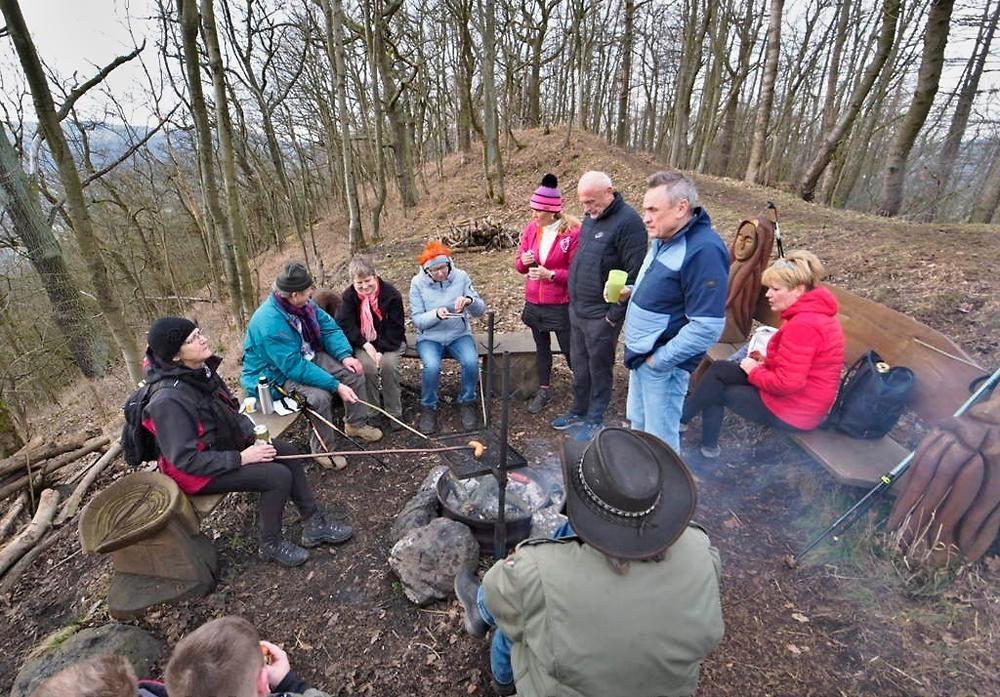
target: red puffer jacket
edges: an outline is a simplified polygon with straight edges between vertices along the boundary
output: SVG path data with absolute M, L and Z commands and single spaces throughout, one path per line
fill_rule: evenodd
M 526 280 L 525 295 L 527 302 L 535 304 L 568 304 L 570 300 L 568 290 L 569 269 L 578 247 L 580 228 L 563 229 L 558 233 L 543 266 L 556 274 L 553 280 Z M 543 229 L 533 219 L 523 230 L 519 247 L 515 260 L 515 267 L 520 274 L 527 274 L 529 267 L 521 263 L 521 254 L 529 250 L 533 251 L 536 259 L 540 259 L 540 246 Z
M 844 358 L 845 341 L 842 327 L 837 317 L 839 303 L 826 287 L 818 287 L 805 293 L 790 307 L 782 313 L 783 324 L 769 342 L 764 363 L 751 371 L 748 377 L 749 382 L 760 390 L 762 401 L 769 410 L 788 424 L 803 430 L 814 429 L 821 424 L 836 400 Z

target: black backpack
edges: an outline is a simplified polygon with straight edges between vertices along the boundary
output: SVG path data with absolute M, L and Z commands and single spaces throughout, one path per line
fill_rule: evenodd
M 853 438 L 876 439 L 885 436 L 895 425 L 907 405 L 914 386 L 915 378 L 913 371 L 902 366 L 890 367 L 875 350 L 870 350 L 858 359 L 847 371 L 842 380 L 834 407 L 822 427 L 837 430 Z
M 121 437 L 123 456 L 127 464 L 132 467 L 138 467 L 145 462 L 156 460 L 160 457 L 160 449 L 153 434 L 143 424 L 143 412 L 150 399 L 162 386 L 171 386 L 163 380 L 151 383 L 143 381 L 136 390 L 129 395 L 122 406 L 124 421 Z

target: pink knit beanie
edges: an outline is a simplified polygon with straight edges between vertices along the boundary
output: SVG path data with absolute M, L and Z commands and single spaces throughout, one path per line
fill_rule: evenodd
M 563 206 L 562 195 L 558 188 L 558 181 L 555 175 L 549 173 L 544 175 L 541 181 L 541 185 L 537 188 L 531 198 L 530 207 L 534 210 L 556 213 L 562 212 Z

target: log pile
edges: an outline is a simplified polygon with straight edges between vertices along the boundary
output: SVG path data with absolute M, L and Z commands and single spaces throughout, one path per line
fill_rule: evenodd
M 449 225 L 449 231 L 443 238 L 444 244 L 454 249 L 460 249 L 471 251 L 510 249 L 518 247 L 520 239 L 520 231 L 516 228 L 507 226 L 504 221 L 487 214 L 487 217 L 454 222 Z
M 0 595 L 5 595 L 11 591 L 20 577 L 41 554 L 56 542 L 58 528 L 76 515 L 81 501 L 87 490 L 104 469 L 121 451 L 121 444 L 117 441 L 112 445 L 109 437 L 100 435 L 95 429 L 73 434 L 56 443 L 30 442 L 15 454 L 0 460 L 0 502 L 8 499 L 5 505 L 0 503 Z M 76 485 L 70 497 L 60 504 L 60 495 L 53 487 L 60 484 Z

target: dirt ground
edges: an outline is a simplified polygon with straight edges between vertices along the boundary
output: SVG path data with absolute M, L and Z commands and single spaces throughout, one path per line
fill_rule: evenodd
M 730 418 L 723 433 L 723 458 L 708 463 L 696 455 L 697 427 L 686 435 L 684 454 L 700 482 L 697 520 L 705 527 L 724 558 L 723 609 L 727 630 L 723 644 L 704 664 L 700 696 L 832 695 L 999 695 L 1000 561 L 996 556 L 941 576 L 905 569 L 876 525 L 886 512 L 878 509 L 834 545 L 825 546 L 798 569 L 786 569 L 781 560 L 845 510 L 861 493 L 835 485 L 827 473 L 782 436 Z M 311 471 L 319 496 L 355 526 L 355 539 L 338 548 L 321 548 L 304 567 L 285 571 L 255 558 L 255 504 L 249 496 L 231 495 L 202 526 L 221 552 L 222 580 L 208 597 L 154 610 L 135 623 L 171 643 L 209 618 L 232 613 L 248 617 L 269 638 L 287 649 L 296 668 L 318 686 L 335 695 L 489 695 L 487 645 L 464 635 L 455 601 L 418 608 L 408 602 L 387 565 L 389 525 L 436 459 L 385 455 L 383 464 L 355 457 L 344 472 Z M 755 216 L 770 199 L 780 207 L 787 248 L 810 247 L 827 263 L 833 282 L 910 314 L 952 337 L 982 365 L 995 366 L 1000 355 L 1000 295 L 991 262 L 1000 256 L 1000 231 L 995 226 L 921 225 L 826 209 L 775 191 L 726 180 L 697 177 L 704 204 L 727 240 L 742 218 Z M 424 202 L 405 216 L 395 210 L 383 227 L 385 238 L 373 252 L 381 274 L 406 292 L 421 241 L 442 234 L 450 222 L 490 214 L 519 227 L 526 219 L 526 202 L 542 172 L 556 171 L 571 202 L 574 181 L 587 168 L 605 169 L 633 204 L 640 202 L 644 176 L 656 168 L 651 158 L 623 153 L 594 138 L 572 134 L 572 147 L 565 147 L 566 131 L 517 133 L 522 149 L 509 151 L 507 179 L 508 206 L 483 204 L 478 154 L 465 164 L 458 155 L 426 170 Z M 0 689 L 7 689 L 27 652 L 48 634 L 73 622 L 88 626 L 109 622 L 102 602 L 111 573 L 108 559 L 81 555 L 73 520 L 58 532 L 59 542 L 24 576 L 0 611 L 0 633 L 9 648 L 0 655 Z M 518 329 L 522 287 L 508 252 L 458 253 L 457 262 L 471 273 L 503 329 Z M 54 436 L 87 420 L 114 426 L 115 411 L 128 387 L 119 375 L 39 416 L 33 427 Z M 552 458 L 558 449 L 559 436 L 518 402 L 512 410 L 512 444 L 530 456 Z M 240 342 L 221 307 L 199 305 L 194 312 L 226 358 L 226 375 L 235 379 Z M 342 220 L 332 216 L 320 223 L 321 249 L 343 250 Z M 569 372 L 557 357 L 557 398 L 542 416 L 553 417 L 568 405 Z M 624 416 L 625 374 L 620 370 L 609 415 Z M 294 249 L 259 261 L 260 278 L 269 278 Z M 394 434 L 386 445 L 417 446 L 415 435 Z M 404 382 L 418 389 L 418 365 L 406 364 Z M 120 462 L 97 483 L 100 488 L 126 473 Z M 441 390 L 454 395 L 459 377 L 451 368 Z M 406 416 L 417 413 L 416 392 L 404 393 Z M 325 268 L 335 271 L 345 256 L 330 252 Z M 293 536 L 300 529 L 290 508 L 285 518 Z M 444 428 L 457 429 L 457 418 L 447 415 Z M 907 426 L 903 431 L 915 440 L 921 429 Z M 346 286 L 342 272 L 330 285 Z

